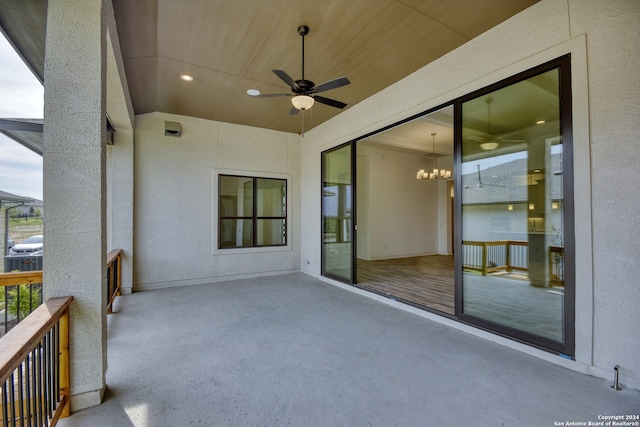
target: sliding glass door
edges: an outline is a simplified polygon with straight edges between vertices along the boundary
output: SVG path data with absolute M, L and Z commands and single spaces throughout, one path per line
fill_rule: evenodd
M 570 178 L 570 130 L 568 112 L 562 108 L 571 103 L 563 98 L 562 67 L 556 66 L 502 87 L 470 96 L 461 102 L 461 236 L 461 317 L 465 320 L 552 349 L 572 354 L 573 312 L 572 283 L 567 278 L 566 248 L 571 243 L 567 195 L 571 190 L 566 180 Z
M 575 285 L 574 280 L 574 229 L 570 57 L 564 56 L 459 98 L 452 102 L 359 138 L 357 162 L 354 141 L 322 153 L 322 275 L 407 303 L 570 357 L 574 356 Z M 355 200 L 359 201 L 359 235 L 354 222 L 357 218 Z M 359 192 L 354 191 L 357 175 Z
M 354 194 L 353 183 L 353 144 L 349 143 L 326 152 L 322 153 L 322 275 L 348 283 L 353 283 L 354 279 L 353 257 L 354 249 L 354 213 L 353 198 Z

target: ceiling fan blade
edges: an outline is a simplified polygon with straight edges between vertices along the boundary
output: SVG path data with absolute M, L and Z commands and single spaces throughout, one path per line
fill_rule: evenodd
M 300 112 L 299 111 L 297 108 L 293 107 L 292 107 L 289 113 L 291 115 L 296 115 Z
M 261 94 L 257 95 L 249 95 L 250 97 L 255 98 L 261 98 L 276 97 L 291 96 L 291 94 Z
M 339 78 L 317 85 L 315 88 L 315 93 L 323 92 L 341 87 L 347 85 L 351 83 L 348 78 L 344 77 Z
M 343 108 L 347 106 L 348 105 L 344 103 L 339 101 L 327 98 L 320 96 L 314 96 L 315 101 L 334 107 L 342 109 Z
M 289 86 L 294 90 L 298 91 L 301 89 L 300 88 L 296 82 L 285 72 L 281 70 L 272 70 L 274 74 L 275 74 Z
M 483 142 L 487 139 L 483 137 L 478 135 L 469 135 L 465 137 L 467 138 L 466 139 L 477 142 Z

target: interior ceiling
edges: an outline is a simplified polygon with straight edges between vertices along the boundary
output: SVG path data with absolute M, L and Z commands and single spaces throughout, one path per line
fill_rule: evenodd
M 533 4 L 538 0 L 323 0 L 249 0 L 241 1 L 215 0 L 194 0 L 187 2 L 167 0 L 113 0 L 129 88 L 136 114 L 158 111 L 296 133 L 301 132 L 301 115 L 290 115 L 290 97 L 252 98 L 245 93 L 249 89 L 258 89 L 262 94 L 291 92 L 286 84 L 273 74 L 272 69 L 283 70 L 296 80 L 301 78 L 301 56 L 302 40 L 296 31 L 299 25 L 307 25 L 311 30 L 305 38 L 305 78 L 318 84 L 343 76 L 349 77 L 352 84 L 321 94 L 353 106 Z M 305 115 L 305 130 L 311 129 L 344 110 L 316 103 Z M 193 82 L 180 81 L 181 73 L 195 77 Z

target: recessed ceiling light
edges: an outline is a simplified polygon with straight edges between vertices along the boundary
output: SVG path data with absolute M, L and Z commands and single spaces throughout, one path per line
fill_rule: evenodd
M 535 123 L 537 124 L 543 124 L 547 121 L 543 120 L 540 120 Z
M 248 91 L 247 89 L 247 94 L 251 96 L 255 96 L 260 95 L 260 91 L 256 89 L 249 89 Z
M 192 81 L 194 80 L 192 76 L 184 74 L 179 76 L 181 77 L 180 78 L 185 81 Z

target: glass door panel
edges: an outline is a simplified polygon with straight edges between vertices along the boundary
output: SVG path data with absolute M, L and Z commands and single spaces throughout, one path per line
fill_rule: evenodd
M 353 242 L 352 235 L 353 225 L 352 221 L 353 215 L 352 197 L 353 193 L 352 182 L 352 144 L 350 143 L 322 154 L 322 275 L 334 278 L 347 283 L 353 283 Z
M 462 313 L 484 322 L 491 327 L 517 337 L 522 333 L 558 343 L 565 343 L 564 235 L 565 231 L 563 181 L 564 177 L 560 82 L 560 69 L 556 68 L 462 103 L 462 288 Z
M 453 231 L 454 111 L 453 105 L 445 105 L 357 141 L 357 215 L 356 270 L 358 287 L 401 302 L 455 316 L 455 295 L 453 241 Z

